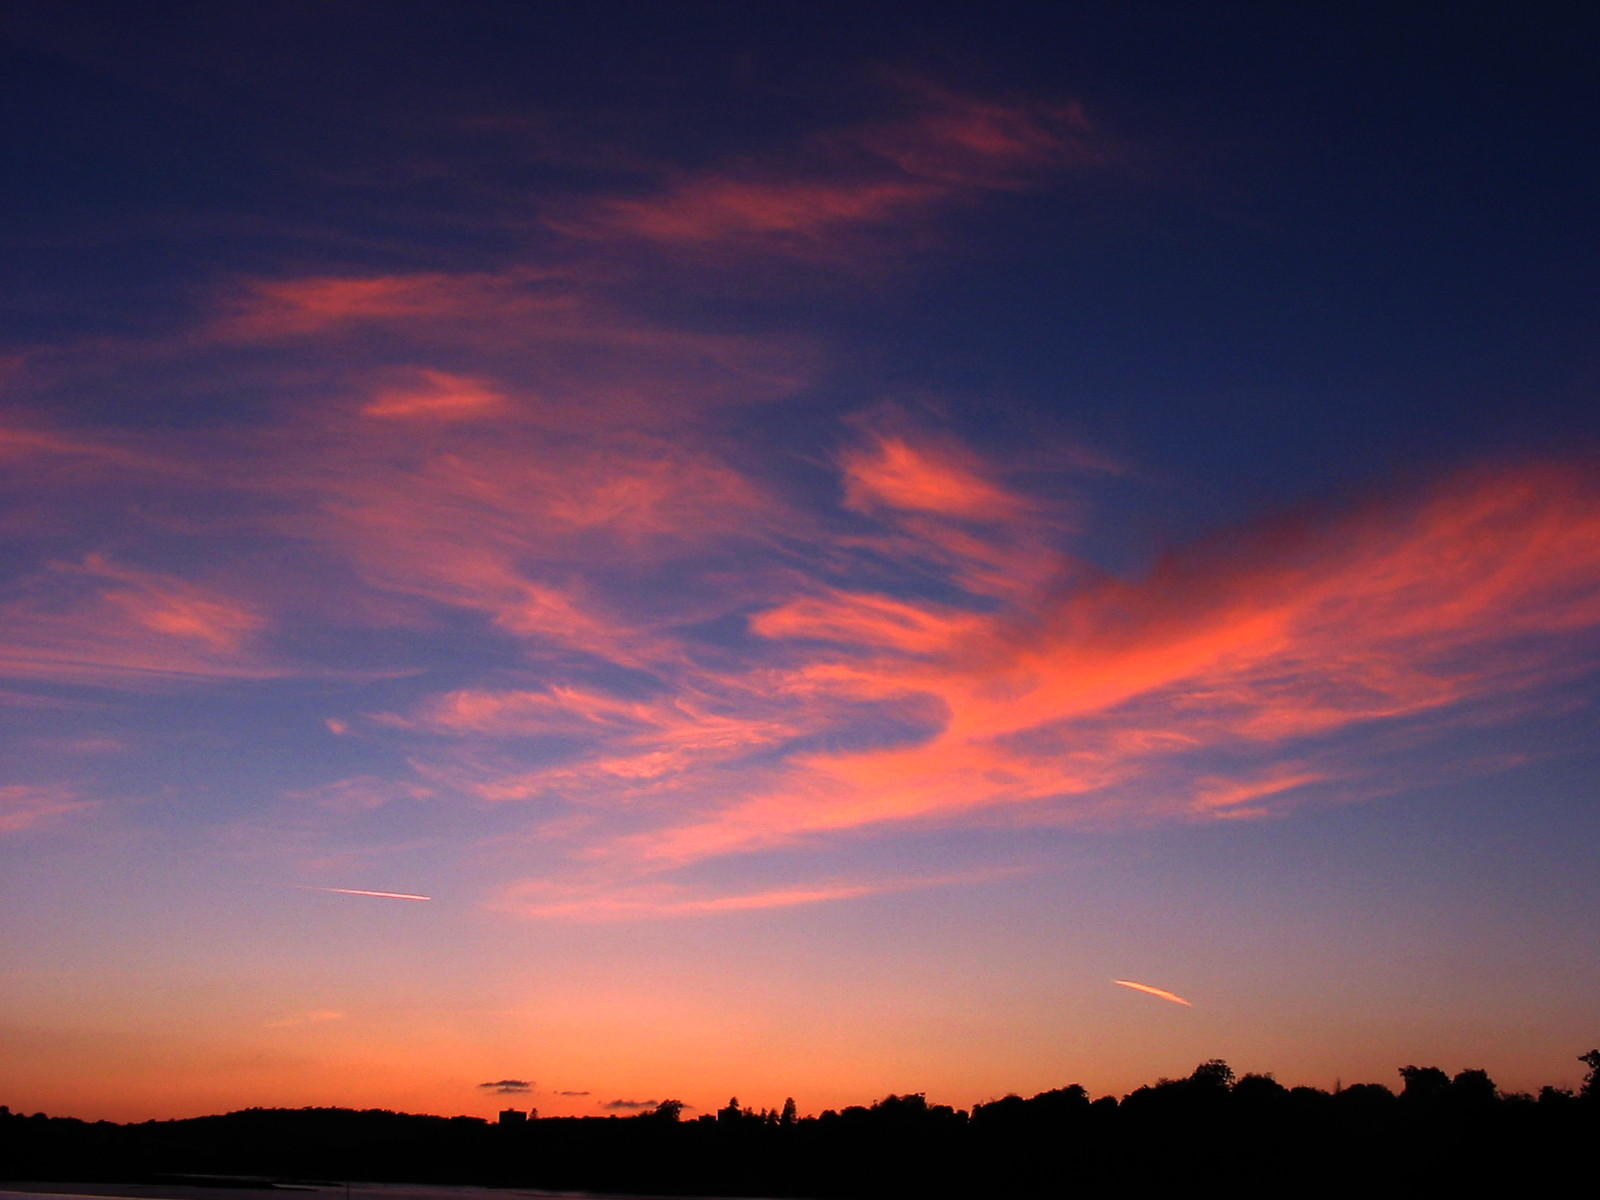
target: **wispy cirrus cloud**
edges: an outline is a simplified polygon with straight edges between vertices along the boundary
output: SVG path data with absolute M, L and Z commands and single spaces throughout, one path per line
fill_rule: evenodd
M 138 374 L 157 358 L 194 393 L 223 395 L 243 378 L 269 397 L 249 417 L 181 429 L 68 427 L 37 415 L 73 377 L 75 348 L 43 348 L 0 432 L 18 506 L 3 528 L 21 548 L 0 597 L 0 673 L 36 688 L 297 684 L 314 726 L 349 756 L 279 794 L 328 821 L 377 820 L 409 800 L 498 822 L 525 810 L 526 829 L 483 835 L 505 858 L 536 849 L 542 873 L 503 886 L 499 909 L 543 919 L 708 915 L 831 901 L 965 880 L 971 872 L 803 872 L 741 886 L 709 883 L 697 866 L 773 850 L 819 853 L 849 839 L 1010 822 L 1101 828 L 1270 816 L 1308 798 L 1360 794 L 1438 764 L 1391 751 L 1396 732 L 1431 746 L 1472 723 L 1531 723 L 1565 680 L 1598 665 L 1600 498 L 1583 463 L 1511 463 L 1372 498 L 1365 507 L 1223 531 L 1136 578 L 1112 578 L 1074 553 L 1093 507 L 1032 493 L 1001 462 L 938 426 L 882 406 L 807 422 L 802 446 L 750 432 L 756 406 L 811 403 L 828 378 L 825 354 L 781 325 L 732 332 L 642 297 L 695 271 L 762 272 L 779 259 L 832 265 L 923 243 L 930 223 L 964 205 L 1104 161 L 1108 144 L 1078 108 L 908 89 L 901 115 L 813 136 L 788 152 L 654 175 L 632 190 L 529 203 L 539 244 L 492 266 L 322 270 L 219 282 L 214 309 L 158 347 L 96 344 L 97 371 Z M 1105 456 L 1066 446 L 1055 465 L 1079 482 L 1118 470 Z M 310 680 L 371 681 L 359 699 L 310 693 Z
M 792 717 L 767 740 L 726 746 L 714 769 L 673 749 L 660 714 L 583 693 L 450 705 L 459 732 L 504 737 L 507 711 L 526 706 L 543 728 L 560 719 L 604 730 L 558 769 L 479 780 L 486 793 L 515 779 L 503 798 L 581 794 L 588 808 L 637 805 L 641 783 L 682 802 L 653 810 L 647 828 L 606 840 L 603 820 L 578 827 L 585 855 L 613 864 L 608 876 L 518 884 L 505 903 L 526 916 L 595 918 L 723 912 L 860 896 L 898 885 L 884 880 L 702 894 L 674 880 L 674 872 L 705 860 L 871 832 L 1010 819 L 1102 827 L 1267 816 L 1306 795 L 1359 794 L 1426 766 L 1386 761 L 1385 731 L 1410 728 L 1427 743 L 1486 721 L 1524 719 L 1526 698 L 1596 667 L 1600 626 L 1600 500 L 1584 470 L 1537 464 L 1463 475 L 1422 492 L 1224 539 L 1171 558 L 1142 581 L 1090 580 L 998 611 L 859 596 L 812 597 L 751 618 L 752 633 L 776 642 L 810 644 L 805 654 L 747 677 L 767 702 L 791 704 Z M 870 719 L 867 705 L 897 696 L 919 722 Z M 712 734 L 692 710 L 676 709 L 671 739 Z M 618 746 L 626 742 L 631 762 L 650 761 L 653 770 L 618 771 Z M 848 729 L 859 748 L 817 748 Z
M 658 919 L 765 909 L 851 899 L 904 888 L 908 885 L 882 881 L 849 884 L 827 883 L 766 889 L 752 892 L 706 893 L 669 883 L 649 882 L 594 886 L 562 881 L 528 881 L 508 889 L 497 905 L 504 911 L 520 917 L 592 920 Z
M 112 561 L 103 554 L 91 553 L 78 562 L 51 561 L 34 574 L 13 581 L 0 596 L 4 632 L 0 632 L 0 673 L 15 679 L 49 679 L 125 685 L 198 678 L 269 678 L 282 673 L 256 647 L 267 620 L 253 604 L 205 583 Z
M 373 387 L 358 407 L 369 418 L 450 410 L 457 416 L 499 407 L 485 402 L 500 390 L 512 391 L 515 402 L 499 414 L 524 429 L 591 434 L 590 422 L 601 414 L 626 429 L 674 429 L 697 414 L 791 396 L 814 373 L 817 352 L 801 338 L 773 334 L 758 336 L 672 324 L 638 314 L 611 297 L 615 285 L 566 272 L 555 275 L 513 264 L 494 272 L 446 273 L 327 274 L 294 279 L 235 280 L 217 299 L 222 311 L 188 338 L 200 349 L 245 352 L 265 346 L 337 353 L 341 374 L 354 388 L 369 380 Z
M 904 116 L 816 136 L 780 156 L 751 159 L 722 169 L 682 175 L 650 194 L 608 200 L 554 220 L 558 229 L 588 238 L 633 238 L 674 249 L 725 255 L 772 254 L 832 260 L 867 249 L 866 235 L 888 222 L 924 219 L 985 193 L 1024 187 L 1047 171 L 1100 164 L 1109 148 L 1078 105 L 982 99 L 916 83 L 906 88 Z
M 309 1025 L 314 1025 L 346 1019 L 347 1014 L 341 1011 L 329 1009 L 319 1009 L 266 1022 L 262 1027 L 271 1029 L 284 1028 L 297 1028 Z
M 487 382 L 444 372 L 422 369 L 417 371 L 415 381 L 380 390 L 361 410 L 363 416 L 396 419 L 451 420 L 470 419 L 492 413 L 503 405 L 504 397 Z
M 1411 494 L 1375 498 L 1365 506 L 1223 537 L 1169 559 L 1140 581 L 1082 577 L 1000 607 L 976 594 L 970 607 L 869 594 L 820 593 L 752 615 L 749 630 L 779 655 L 770 659 L 756 646 L 719 680 L 734 714 L 764 706 L 782 720 L 721 722 L 683 697 L 715 676 L 710 666 L 676 668 L 679 685 L 650 703 L 576 689 L 452 695 L 406 719 L 471 740 L 559 733 L 574 739 L 555 765 L 519 772 L 505 756 L 459 763 L 455 783 L 499 801 L 559 797 L 581 802 L 587 819 L 565 829 L 579 858 L 609 866 L 512 886 L 501 902 L 508 911 L 544 918 L 618 919 L 731 912 L 841 899 L 951 880 L 840 880 L 744 890 L 689 885 L 679 873 L 707 860 L 909 829 L 1018 820 L 1100 828 L 1270 816 L 1308 798 L 1367 795 L 1437 769 L 1426 757 L 1393 759 L 1392 732 L 1432 746 L 1457 730 L 1526 718 L 1532 700 L 1600 662 L 1600 496 L 1580 468 L 1536 464 L 1466 474 Z M 610 814 L 635 830 L 613 834 Z
M 66 814 L 92 807 L 92 802 L 81 799 L 75 789 L 62 785 L 43 786 L 23 784 L 0 785 L 0 834 L 11 834 L 38 827 Z
M 1324 740 L 1419 716 L 1458 713 L 1595 668 L 1600 623 L 1600 499 L 1584 471 L 1534 466 L 1460 478 L 1422 497 L 1256 534 L 1242 545 L 1206 547 L 1169 561 L 1143 581 L 1103 580 L 951 628 L 951 637 L 908 662 L 903 655 L 820 658 L 807 671 L 853 695 L 921 693 L 945 714 L 935 734 L 912 742 L 838 752 L 803 750 L 791 756 L 779 785 L 731 802 L 704 819 L 630 837 L 613 849 L 623 855 L 676 864 L 876 825 L 970 817 L 987 811 L 1044 804 L 1059 822 L 1116 823 L 1239 815 L 1333 777 L 1361 772 L 1360 744 L 1340 746 L 1341 769 L 1323 760 Z M 847 599 L 837 620 L 814 619 L 814 627 L 843 638 L 855 613 Z M 1213 761 L 1229 755 L 1232 773 L 1219 779 Z M 780 621 L 769 633 L 808 632 Z

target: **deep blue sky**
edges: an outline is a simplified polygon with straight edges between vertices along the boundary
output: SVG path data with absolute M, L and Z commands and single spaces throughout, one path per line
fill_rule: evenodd
M 683 321 L 820 329 L 853 345 L 855 373 L 827 387 L 845 408 L 885 393 L 960 395 L 969 437 L 993 433 L 992 411 L 1022 412 L 1184 480 L 1181 524 L 1427 462 L 1558 446 L 1594 436 L 1597 112 L 1592 74 L 1598 19 L 1571 6 L 1516 11 L 1457 6 L 929 5 L 602 5 L 573 11 L 518 5 L 61 6 L 12 5 L 6 71 L 7 233 L 11 345 L 88 331 L 157 329 L 192 310 L 197 290 L 231 273 L 495 266 L 540 235 L 505 226 L 526 189 L 627 189 L 663 163 L 691 171 L 870 114 L 896 76 L 993 93 L 1077 97 L 1118 148 L 1114 165 L 1071 190 L 1007 197 L 972 222 L 914 281 L 826 281 L 756 303 L 744 288 L 648 279 L 635 298 Z M 171 395 L 156 405 L 125 393 L 80 403 L 119 423 L 205 420 L 211 402 Z

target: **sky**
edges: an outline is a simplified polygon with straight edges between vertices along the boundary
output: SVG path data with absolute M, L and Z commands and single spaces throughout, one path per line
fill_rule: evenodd
M 1594 13 L 1417 5 L 602 3 L 15 3 L 0 20 L 6 161 L 0 388 L 0 1103 L 91 1119 L 169 1118 L 258 1105 L 603 1115 L 679 1098 L 692 1116 L 728 1101 L 813 1112 L 913 1090 L 957 1106 L 1074 1083 L 1112 1095 L 1216 1057 L 1292 1084 L 1397 1083 L 1401 1064 L 1487 1069 L 1505 1090 L 1576 1083 L 1599 1033 L 1600 311 Z

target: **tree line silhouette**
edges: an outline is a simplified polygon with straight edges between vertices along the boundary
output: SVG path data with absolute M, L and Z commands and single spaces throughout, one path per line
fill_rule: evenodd
M 1285 1087 L 1267 1073 L 1238 1076 L 1221 1059 L 1204 1062 L 1185 1078 L 1159 1080 L 1123 1096 L 1093 1099 L 1076 1083 L 1025 1098 L 1014 1094 L 961 1111 L 912 1093 L 801 1118 L 791 1098 L 778 1109 L 746 1109 L 735 1099 L 715 1113 L 685 1120 L 683 1103 L 670 1099 L 634 1116 L 534 1118 L 509 1110 L 500 1121 L 336 1108 L 252 1109 L 201 1118 L 121 1124 L 0 1111 L 0 1181 L 115 1181 L 264 1187 L 276 1181 L 333 1187 L 346 1180 L 479 1185 L 630 1193 L 807 1197 L 1000 1197 L 1063 1194 L 1090 1186 L 1142 1192 L 1178 1187 L 1195 1192 L 1351 1187 L 1388 1194 L 1453 1185 L 1481 1194 L 1495 1188 L 1593 1186 L 1600 1135 L 1600 1049 L 1579 1056 L 1589 1070 L 1577 1092 L 1546 1086 L 1537 1094 L 1502 1092 L 1482 1069 L 1450 1075 L 1436 1067 L 1402 1066 L 1400 1091 L 1372 1082 L 1336 1088 Z

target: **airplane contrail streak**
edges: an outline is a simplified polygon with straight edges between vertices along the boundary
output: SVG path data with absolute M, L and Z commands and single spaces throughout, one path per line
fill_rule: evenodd
M 1113 982 L 1119 985 L 1142 992 L 1185 1006 L 1192 1006 L 1191 1002 L 1169 991 L 1133 981 L 1114 979 Z
M 431 896 L 380 891 L 326 887 L 317 887 L 309 885 L 300 885 L 305 890 L 312 890 L 347 895 L 387 898 L 416 901 L 429 901 L 433 899 Z

